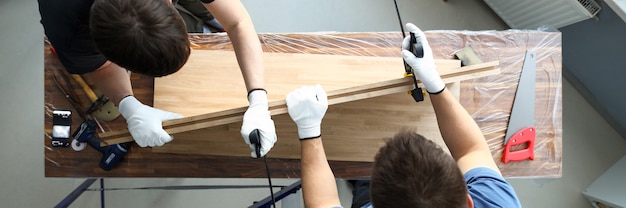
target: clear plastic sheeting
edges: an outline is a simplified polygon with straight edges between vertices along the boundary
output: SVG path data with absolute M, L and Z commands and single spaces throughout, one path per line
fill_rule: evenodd
M 496 162 L 506 177 L 561 177 L 562 137 L 562 75 L 561 34 L 556 32 L 521 31 L 487 32 L 466 32 L 460 33 L 442 31 L 436 35 L 446 40 L 435 50 L 438 57 L 450 57 L 459 49 L 465 46 L 471 46 L 482 61 L 500 61 L 501 74 L 462 82 L 460 101 L 479 125 L 486 138 Z M 535 127 L 537 131 L 534 147 L 534 153 L 535 159 L 518 162 L 501 163 L 504 152 L 503 143 L 508 124 L 511 109 L 524 60 L 526 50 L 536 50 L 535 111 Z
M 561 177 L 562 141 L 561 66 L 561 34 L 556 32 L 528 31 L 511 30 L 507 31 L 427 31 L 426 34 L 436 59 L 455 59 L 454 54 L 467 46 L 471 46 L 482 62 L 499 61 L 502 73 L 498 75 L 461 82 L 460 101 L 479 125 L 487 140 L 494 158 L 505 177 Z M 203 155 L 177 155 L 152 153 L 149 148 L 139 148 L 134 145 L 121 164 L 112 171 L 104 171 L 97 168 L 102 154 L 90 148 L 79 152 L 75 151 L 70 148 L 51 147 L 49 133 L 44 133 L 46 176 L 59 177 L 262 177 L 262 163 L 248 158 L 226 157 L 215 157 Z M 375 33 L 312 33 L 290 34 L 259 34 L 263 52 L 371 56 L 400 57 L 400 49 L 402 34 L 398 32 L 377 32 Z M 517 162 L 502 163 L 503 142 L 526 50 L 535 50 L 537 54 L 536 75 L 535 126 L 537 130 L 534 159 Z M 51 74 L 58 76 L 62 66 L 48 50 L 49 45 L 46 46 L 45 125 L 50 130 L 52 109 L 71 107 L 55 85 Z M 233 50 L 232 44 L 225 33 L 219 34 L 194 34 L 189 36 L 194 50 Z M 371 169 L 371 163 L 332 161 L 330 163 L 337 177 L 344 178 L 368 177 Z M 299 160 L 271 159 L 269 162 L 273 172 L 272 177 L 299 177 Z M 140 100 L 147 104 L 152 102 L 151 79 L 133 74 L 132 79 L 135 92 Z M 110 122 L 99 121 L 99 132 L 124 129 L 126 125 L 122 117 Z M 82 106 L 87 109 L 89 102 L 76 84 L 74 88 L 83 101 Z M 72 131 L 77 128 L 81 120 L 74 109 Z M 399 76 L 404 72 L 403 68 L 385 70 L 397 71 Z

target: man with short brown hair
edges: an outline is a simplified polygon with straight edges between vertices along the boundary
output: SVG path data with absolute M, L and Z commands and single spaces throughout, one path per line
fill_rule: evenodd
M 437 119 L 442 136 L 452 155 L 445 153 L 439 146 L 414 132 L 402 131 L 386 142 L 375 157 L 371 178 L 370 195 L 372 199 L 360 204 L 354 203 L 352 207 L 374 207 L 378 208 L 391 207 L 434 207 L 503 207 L 507 208 L 522 207 L 513 189 L 502 176 L 492 157 L 490 150 L 479 127 L 469 114 L 446 88 L 436 69 L 431 49 L 423 32 L 414 25 L 409 23 L 406 28 L 416 35 L 417 42 L 423 46 L 424 56 L 419 58 L 409 51 L 409 36 L 404 40 L 402 46 L 402 57 L 414 70 L 415 76 L 421 80 L 429 94 Z M 328 105 L 326 94 L 320 85 L 312 87 L 305 86 L 288 94 L 286 100 L 289 114 L 296 124 L 301 143 L 302 183 L 304 202 L 307 207 L 340 207 L 334 177 L 326 158 L 321 138 L 320 124 Z
M 137 144 L 142 147 L 161 146 L 174 138 L 162 129 L 162 120 L 181 118 L 179 114 L 159 110 L 143 104 L 135 98 L 127 70 L 146 75 L 158 77 L 174 73 L 184 65 L 190 54 L 189 42 L 184 22 L 170 0 L 39 0 L 39 9 L 45 33 L 67 71 L 73 74 L 82 74 L 92 84 L 119 107 L 120 112 L 127 122 L 129 132 Z M 267 92 L 265 91 L 264 70 L 261 46 L 251 19 L 239 0 L 205 0 L 207 8 L 223 26 L 231 40 L 246 86 L 248 100 L 250 104 L 244 116 L 241 132 L 244 141 L 250 145 L 252 157 L 257 157 L 254 153 L 254 145 L 250 144 L 249 135 L 255 129 L 259 130 L 262 144 L 261 156 L 267 154 L 276 141 L 275 127 L 268 110 Z
M 402 131 L 386 142 L 385 146 L 381 147 L 375 159 L 371 180 L 370 196 L 376 207 L 467 207 L 467 188 L 461 172 L 458 168 L 455 161 L 435 143 L 414 132 Z

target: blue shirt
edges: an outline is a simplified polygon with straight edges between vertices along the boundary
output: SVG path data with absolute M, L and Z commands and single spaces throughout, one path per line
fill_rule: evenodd
M 499 174 L 495 171 L 491 169 L 483 167 L 480 167 L 469 170 L 464 176 L 468 189 L 468 191 L 474 203 L 474 207 L 482 208 L 483 207 L 502 207 L 509 208 L 522 207 L 517 196 L 511 185 Z
M 468 189 L 468 191 L 474 203 L 474 207 L 479 208 L 489 208 L 496 207 L 511 208 L 522 207 L 517 196 L 511 185 L 500 175 L 495 171 L 491 169 L 483 167 L 480 167 L 469 170 L 464 176 Z M 371 201 L 361 208 L 373 208 Z

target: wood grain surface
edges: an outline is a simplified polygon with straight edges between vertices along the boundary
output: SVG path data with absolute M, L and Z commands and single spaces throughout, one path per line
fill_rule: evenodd
M 248 106 L 248 101 L 245 95 L 246 89 L 233 51 L 208 50 L 193 50 L 189 60 L 180 71 L 169 76 L 155 79 L 154 94 L 154 107 L 178 113 L 187 117 Z M 404 75 L 393 69 L 403 68 L 402 58 L 393 57 L 355 56 L 286 53 L 263 53 L 266 79 L 265 87 L 268 92 L 268 98 L 270 102 L 284 99 L 287 93 L 304 85 L 321 84 L 326 91 L 332 91 L 400 78 Z M 440 59 L 436 62 L 440 69 L 456 69 L 460 67 L 460 61 Z
M 372 162 L 378 149 L 384 145 L 384 138 L 388 138 L 400 129 L 413 129 L 445 148 L 445 145 L 438 130 L 437 122 L 428 97 L 422 102 L 417 104 L 405 93 L 413 88 L 410 79 L 403 86 L 385 93 L 370 93 L 363 97 L 346 103 L 338 100 L 335 91 L 344 89 L 348 90 L 363 88 L 375 90 L 379 87 L 367 87 L 375 83 L 398 80 L 397 73 L 379 69 L 392 68 L 388 63 L 403 64 L 396 58 L 381 58 L 361 56 L 354 57 L 330 55 L 304 55 L 290 63 L 306 66 L 292 70 L 294 76 L 287 76 L 275 83 L 269 83 L 267 89 L 275 89 L 283 98 L 291 90 L 306 84 L 323 83 L 324 88 L 329 88 L 325 84 L 330 83 L 329 100 L 330 107 L 324 119 L 322 131 L 326 154 L 329 160 Z M 242 143 L 239 131 L 242 122 L 215 127 L 199 128 L 196 123 L 188 122 L 192 130 L 172 132 L 176 140 L 161 147 L 153 147 L 153 152 L 188 154 L 200 154 L 230 156 L 248 156 L 251 152 L 247 144 Z M 216 103 L 215 99 L 199 99 L 179 92 L 190 92 L 195 95 L 199 90 L 193 85 L 183 86 L 177 83 L 198 83 L 202 80 L 207 80 L 216 75 L 191 69 L 196 63 L 192 63 L 186 71 L 191 75 L 184 77 L 172 77 L 169 81 L 162 83 L 155 83 L 155 101 L 163 97 L 177 97 L 172 100 L 188 100 L 192 99 L 201 106 L 209 106 Z M 279 139 L 268 156 L 274 158 L 299 159 L 301 154 L 296 126 L 286 113 L 286 106 L 282 106 L 281 114 L 273 113 L 277 135 Z M 489 75 L 499 74 L 499 70 L 495 70 L 498 62 L 491 62 L 475 66 L 461 68 L 459 62 L 438 61 L 438 68 L 445 81 L 459 81 L 464 78 L 450 76 L 452 72 L 468 72 L 458 75 L 470 78 L 480 77 L 469 72 L 479 73 L 484 71 L 470 69 L 494 69 Z M 279 77 L 284 69 L 276 64 L 269 64 L 266 61 L 267 67 L 279 72 L 268 71 L 269 76 Z M 154 105 L 162 109 L 173 111 L 186 107 L 172 102 L 167 105 Z M 276 60 L 291 60 L 292 54 L 272 54 Z M 237 81 L 222 77 L 223 81 L 213 80 L 218 83 L 233 82 Z M 156 89 L 162 88 L 170 89 L 174 84 L 178 90 L 166 91 Z M 337 79 L 354 79 L 358 81 L 339 82 Z M 326 62 L 324 67 L 318 68 L 315 63 Z M 207 111 L 198 108 L 192 115 Z M 228 65 L 236 69 L 237 62 L 233 62 Z M 238 98 L 234 97 L 221 102 L 227 102 Z M 241 122 L 242 111 L 237 118 Z M 221 62 L 222 58 L 212 62 Z M 218 64 L 227 68 L 227 64 Z M 232 90 L 223 89 L 227 92 Z M 239 84 L 243 85 L 241 79 Z
M 483 61 L 499 61 L 502 74 L 463 82 L 459 86 L 460 100 L 477 122 L 485 135 L 497 163 L 505 177 L 559 177 L 561 173 L 562 138 L 561 77 L 561 33 L 525 31 L 439 31 L 426 33 L 436 59 L 453 59 L 454 53 L 470 44 Z M 158 153 L 150 148 L 138 148 L 135 144 L 118 167 L 110 171 L 103 171 L 97 167 L 102 155 L 91 148 L 77 153 L 69 148 L 50 148 L 50 136 L 44 133 L 45 177 L 248 177 L 259 178 L 264 177 L 262 161 L 244 157 Z M 402 39 L 401 33 L 326 33 L 304 34 L 259 34 L 264 52 L 365 56 L 399 57 L 399 46 Z M 538 55 L 536 89 L 536 127 L 538 132 L 535 150 L 535 160 L 504 164 L 501 163 L 502 145 L 524 54 L 527 49 L 535 49 Z M 72 109 L 69 104 L 53 83 L 51 76 L 63 68 L 45 46 L 45 126 L 48 130 L 51 125 L 51 110 L 58 108 Z M 337 178 L 360 178 L 369 176 L 372 164 L 368 162 L 346 162 L 330 160 L 330 164 Z M 204 35 L 190 35 L 194 50 L 214 50 L 233 51 L 226 34 L 208 34 Z M 270 154 L 268 161 L 272 177 L 299 177 L 300 164 L 298 159 L 273 159 Z M 153 105 L 153 79 L 133 74 L 132 79 L 134 91 L 139 100 L 149 105 Z M 370 115 L 364 115 L 362 120 L 345 120 L 341 122 L 361 122 L 369 128 L 376 125 L 376 115 L 388 114 L 399 108 L 407 109 L 402 103 L 387 103 L 383 100 L 372 100 L 371 102 L 388 106 L 389 110 Z M 344 108 L 329 107 L 329 119 L 342 120 L 331 115 L 338 113 L 353 113 L 370 106 L 355 103 L 346 103 Z M 124 120 L 120 118 L 110 122 L 100 122 L 100 132 L 120 131 L 126 128 Z M 365 129 L 374 133 L 370 138 L 388 138 L 399 129 Z M 239 125 L 235 124 L 218 126 L 228 133 L 238 133 Z M 290 125 L 287 117 L 276 116 L 277 125 Z M 87 99 L 75 83 L 75 90 L 83 100 L 83 106 L 89 106 Z M 399 127 L 411 115 L 397 114 Z M 325 137 L 333 134 L 333 128 L 323 124 Z M 80 119 L 74 119 L 73 130 L 80 124 Z M 334 144 L 327 142 L 326 147 L 351 144 Z M 403 67 L 396 69 L 399 74 L 403 73 Z M 408 108 L 416 108 L 414 103 Z M 391 96 L 409 96 L 400 94 Z M 352 129 L 356 132 L 364 129 Z
M 205 89 L 200 89 L 193 85 L 183 85 L 179 83 L 196 83 L 205 80 L 213 79 L 213 75 L 207 73 L 200 69 L 193 69 L 193 64 L 185 69 L 190 76 L 178 76 L 156 84 L 155 91 L 159 91 L 154 96 L 157 100 L 162 96 L 173 98 L 167 100 L 186 100 L 185 105 L 181 105 L 180 102 L 165 102 L 161 105 L 154 104 L 157 108 L 173 112 L 187 111 L 187 115 L 195 115 L 163 122 L 163 127 L 166 132 L 173 134 L 237 122 L 241 122 L 248 106 L 244 106 L 207 113 L 207 111 L 200 108 L 186 109 L 187 103 L 193 106 L 210 106 L 216 103 L 215 99 L 200 99 L 194 95 L 209 92 Z M 329 105 L 333 105 L 375 97 L 399 93 L 405 93 L 415 88 L 413 78 L 409 77 L 398 78 L 382 81 L 375 81 L 388 77 L 396 77 L 382 74 L 386 72 L 374 72 L 382 75 L 368 78 L 376 82 L 354 86 L 349 83 L 343 84 L 343 88 L 327 90 Z M 461 67 L 459 62 L 454 60 L 447 61 L 436 61 L 439 67 L 438 71 L 444 83 L 459 82 L 463 80 L 495 75 L 499 74 L 500 70 L 496 61 Z M 102 145 L 108 145 L 131 141 L 134 141 L 127 130 L 104 132 L 100 136 L 103 141 Z M 269 111 L 272 116 L 287 113 L 287 107 L 284 100 L 274 100 L 269 102 Z M 334 71 L 350 70 L 350 66 L 345 68 L 340 63 L 326 70 L 327 76 L 332 76 Z M 224 93 L 224 96 L 231 96 L 229 100 L 246 99 L 235 96 L 236 92 Z M 231 79 L 225 78 L 221 82 L 236 82 L 238 78 Z M 285 97 L 288 91 L 277 92 Z M 180 90 L 156 90 L 160 88 L 169 89 L 174 88 Z M 365 83 L 367 79 L 361 76 L 361 82 Z M 236 91 L 231 89 L 221 89 L 225 91 Z M 294 85 L 294 89 L 303 85 Z M 370 57 L 359 57 L 359 59 L 365 59 Z M 319 79 L 326 77 L 318 75 Z M 228 153 L 220 153 L 217 155 L 223 155 Z M 312 67 L 312 70 L 321 71 Z M 328 82 L 323 79 L 319 82 Z M 270 85 L 267 89 L 273 89 Z M 188 137 L 178 137 L 184 139 Z M 311 72 L 302 72 L 306 74 Z

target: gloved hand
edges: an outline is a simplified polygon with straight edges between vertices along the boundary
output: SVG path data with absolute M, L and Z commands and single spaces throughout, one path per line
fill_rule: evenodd
M 147 147 L 161 146 L 170 141 L 174 138 L 166 132 L 162 127 L 162 121 L 167 120 L 180 118 L 184 117 L 182 115 L 157 109 L 151 107 L 143 104 L 133 96 L 127 96 L 120 101 L 119 106 L 119 110 L 120 112 L 126 120 L 128 125 L 128 129 L 135 142 L 141 147 Z
M 321 122 L 328 107 L 328 101 L 326 93 L 319 84 L 314 86 L 304 86 L 289 93 L 286 97 L 286 103 L 288 107 L 288 112 L 293 121 L 296 123 L 300 140 L 317 138 L 321 136 Z
M 412 53 L 408 50 L 410 45 L 410 36 L 405 37 L 402 44 L 402 55 L 406 63 L 411 66 L 414 70 L 414 74 L 424 85 L 429 93 L 434 94 L 438 94 L 444 90 L 445 86 L 436 68 L 432 52 L 424 33 L 417 27 L 411 23 L 407 23 L 406 26 L 407 30 L 415 34 L 417 45 L 422 44 L 424 54 L 423 58 L 418 58 Z
M 261 143 L 260 153 L 262 157 L 270 151 L 277 139 L 274 123 L 270 115 L 268 108 L 268 103 L 267 92 L 264 90 L 254 90 L 247 96 L 250 104 L 244 115 L 242 126 L 240 132 L 245 142 L 249 145 L 252 150 L 251 155 L 253 158 L 257 158 L 255 151 L 255 145 L 251 144 L 249 136 L 254 129 L 258 129 Z

